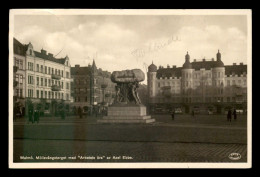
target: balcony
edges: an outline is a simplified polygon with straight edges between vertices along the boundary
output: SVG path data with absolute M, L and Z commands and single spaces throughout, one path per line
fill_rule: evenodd
M 61 76 L 60 75 L 52 74 L 51 77 L 53 79 L 60 80 L 61 78 Z
M 13 87 L 16 87 L 18 85 L 18 81 L 14 80 L 13 83 Z
M 60 91 L 61 90 L 61 86 L 56 85 L 52 85 L 51 87 L 52 91 Z
M 13 66 L 13 72 L 16 73 L 18 69 L 18 67 L 17 66 Z

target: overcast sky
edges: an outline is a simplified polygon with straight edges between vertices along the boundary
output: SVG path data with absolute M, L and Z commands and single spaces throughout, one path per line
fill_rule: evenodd
M 108 16 L 100 15 L 80 15 L 74 16 L 36 15 L 32 16 L 16 15 L 14 19 L 14 36 L 21 42 L 25 44 L 31 42 L 35 51 L 40 51 L 42 48 L 55 55 L 59 58 L 68 55 L 72 66 L 79 64 L 84 67 L 92 63 L 93 57 L 95 57 L 97 67 L 109 71 L 139 68 L 146 72 L 145 65 L 149 66 L 152 62 L 158 66 L 161 65 L 165 67 L 169 64 L 170 66 L 175 65 L 179 68 L 184 62 L 186 53 L 188 50 L 192 61 L 194 59 L 201 60 L 205 57 L 207 59 L 216 58 L 216 54 L 218 49 L 220 50 L 224 64 L 228 65 L 241 62 L 246 63 L 247 59 L 247 25 L 246 16 L 232 15 L 234 16 L 221 16 L 217 15 L 205 16 L 183 16 L 185 15 L 151 16 L 119 15 Z

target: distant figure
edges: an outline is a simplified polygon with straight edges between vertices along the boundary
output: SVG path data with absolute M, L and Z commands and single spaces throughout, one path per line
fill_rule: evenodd
M 34 121 L 32 123 L 36 122 L 39 123 L 39 110 L 36 109 L 34 112 Z
M 32 122 L 33 124 L 33 108 L 29 108 L 29 113 L 28 114 L 29 118 L 29 122 Z
M 61 119 L 65 120 L 65 112 L 63 107 L 61 110 Z
M 13 113 L 14 121 L 16 121 L 17 115 L 16 116 L 17 112 L 17 108 L 16 105 L 13 109 Z
M 173 121 L 175 116 L 175 114 L 174 116 L 175 112 L 174 109 L 171 114 L 172 118 Z
M 237 118 L 237 116 L 236 109 L 235 108 L 233 112 L 234 118 L 235 122 Z
M 231 120 L 232 114 L 231 109 L 229 109 L 227 115 L 227 121 L 231 122 Z
M 193 109 L 192 111 L 192 115 L 193 119 L 195 117 L 195 113 Z
M 79 117 L 82 118 L 82 108 L 80 107 L 79 106 L 78 111 Z

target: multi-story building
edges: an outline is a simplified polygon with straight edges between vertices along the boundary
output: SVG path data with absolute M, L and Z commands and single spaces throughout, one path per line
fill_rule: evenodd
M 14 57 L 13 59 L 14 63 L 13 72 L 14 70 L 13 77 L 13 95 L 14 106 L 18 106 L 21 110 L 24 115 L 25 107 L 25 75 L 26 77 L 25 70 L 25 46 L 15 39 L 13 39 L 13 47 Z
M 185 58 L 185 62 L 182 67 L 175 67 L 177 66 L 170 67 L 169 65 L 165 68 L 161 66 L 157 69 L 157 66 L 152 63 L 148 69 L 148 83 L 149 103 L 151 111 L 161 110 L 164 109 L 165 111 L 176 108 L 181 108 L 184 112 L 188 113 L 195 109 L 205 113 L 210 112 L 224 113 L 228 109 L 232 108 L 241 109 L 245 112 L 247 108 L 247 65 L 241 63 L 237 66 L 235 62 L 233 65 L 225 65 L 221 60 L 221 54 L 218 50 L 215 61 L 214 58 L 208 60 L 204 59 L 201 61 L 194 60 L 193 62 L 190 62 L 190 57 L 187 51 Z
M 52 53 L 48 53 L 43 49 L 39 52 L 34 50 L 31 43 L 24 45 L 14 39 L 14 49 L 17 43 L 21 46 L 21 56 L 25 58 L 23 63 L 24 75 L 25 80 L 23 80 L 24 85 L 23 90 L 23 94 L 25 97 L 26 113 L 28 110 L 28 106 L 32 105 L 39 108 L 41 112 L 54 115 L 58 113 L 58 109 L 59 103 L 65 104 L 68 111 L 71 100 L 71 96 L 70 98 L 71 91 L 70 87 L 71 83 L 70 70 L 70 64 L 68 56 L 64 58 L 55 58 Z M 15 54 L 14 57 L 18 57 Z
M 73 106 L 74 104 L 74 109 L 76 110 L 80 107 L 84 109 L 85 112 L 89 111 L 90 114 L 92 110 L 95 106 L 107 105 L 112 104 L 113 100 L 115 96 L 115 84 L 110 80 L 111 73 L 107 71 L 102 71 L 102 69 L 97 69 L 94 59 L 92 65 L 89 65 L 85 67 L 80 67 L 80 65 L 75 65 L 75 67 L 71 67 L 71 75 L 73 79 L 72 90 L 74 101 Z

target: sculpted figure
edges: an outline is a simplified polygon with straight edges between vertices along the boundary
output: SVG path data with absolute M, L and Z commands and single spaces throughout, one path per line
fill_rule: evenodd
M 145 76 L 143 72 L 139 69 L 134 69 L 132 70 L 114 71 L 111 76 L 111 81 L 117 84 L 116 87 L 116 97 L 115 102 L 120 103 L 128 103 L 133 102 L 138 105 L 141 104 L 140 98 L 139 98 L 137 90 L 139 86 L 139 82 L 143 81 L 145 78 Z

